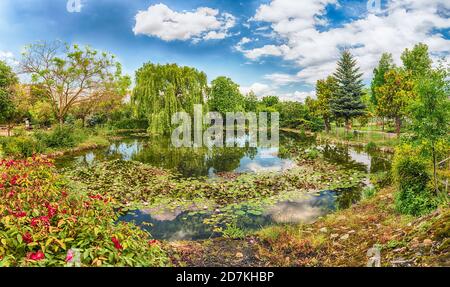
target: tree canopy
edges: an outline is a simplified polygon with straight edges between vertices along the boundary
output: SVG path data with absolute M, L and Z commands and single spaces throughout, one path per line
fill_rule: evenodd
M 0 123 L 8 123 L 8 134 L 10 130 L 10 126 L 11 122 L 15 120 L 17 109 L 16 103 L 14 101 L 15 86 L 18 82 L 18 79 L 16 75 L 8 65 L 2 61 L 0 61 Z
M 331 102 L 331 109 L 335 116 L 343 118 L 345 119 L 347 131 L 349 128 L 349 122 L 352 118 L 364 115 L 366 108 L 361 99 L 363 92 L 363 82 L 362 75 L 356 61 L 349 51 L 344 51 L 338 63 L 338 67 L 334 75 L 336 79 L 337 83 L 336 89 Z
M 225 114 L 228 112 L 241 112 L 245 111 L 245 100 L 239 90 L 239 85 L 233 82 L 230 78 L 224 77 L 219 77 L 212 81 L 210 98 L 209 99 L 209 106 L 212 111 L 216 111 L 220 113 Z
M 337 88 L 337 80 L 332 76 L 330 76 L 326 79 L 322 80 L 318 80 L 316 86 L 316 92 L 317 98 L 316 113 L 323 118 L 325 124 L 325 128 L 328 133 L 331 129 L 331 125 L 330 123 L 333 115 L 330 106 L 332 100 L 335 92 Z
M 116 88 L 120 91 L 123 84 L 128 81 L 121 75 L 122 71 L 120 63 L 116 62 L 114 56 L 104 52 L 100 52 L 87 46 L 83 48 L 77 45 L 72 46 L 58 41 L 49 43 L 47 42 L 40 42 L 27 46 L 24 51 L 21 66 L 22 71 L 31 75 L 32 82 L 42 87 L 45 91 L 43 94 L 48 97 L 48 101 L 52 105 L 53 111 L 60 124 L 64 123 L 65 118 L 69 112 L 75 105 L 91 99 L 99 95 L 109 93 Z
M 174 113 L 184 111 L 193 114 L 195 104 L 205 104 L 208 93 L 207 77 L 206 74 L 190 67 L 181 67 L 175 64 L 161 65 L 156 65 L 151 63 L 147 63 L 136 72 L 135 86 L 131 100 L 136 109 L 138 118 L 147 118 L 149 121 L 151 133 L 166 133 L 170 131 L 171 125 L 171 118 Z

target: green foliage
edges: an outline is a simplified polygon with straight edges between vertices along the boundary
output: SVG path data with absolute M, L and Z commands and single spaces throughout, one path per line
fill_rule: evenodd
M 180 67 L 176 64 L 164 65 L 155 65 L 151 63 L 147 63 L 136 72 L 135 87 L 131 101 L 133 106 L 136 110 L 136 114 L 138 118 L 144 118 L 149 120 L 149 132 L 157 134 L 170 133 L 172 129 L 171 122 L 171 118 L 174 113 L 182 111 L 188 112 L 192 115 L 194 111 L 194 105 L 199 104 L 204 104 L 205 99 L 204 96 L 208 94 L 207 78 L 206 74 L 190 67 Z
M 379 93 L 378 88 L 382 86 L 386 83 L 385 78 L 386 73 L 391 70 L 395 68 L 395 65 L 392 56 L 392 54 L 388 53 L 383 53 L 378 65 L 378 67 L 374 69 L 374 74 L 373 79 L 371 85 L 371 102 L 374 106 L 378 106 L 378 100 L 380 96 Z M 382 116 L 381 112 L 379 115 Z
M 274 96 L 266 96 L 262 98 L 262 104 L 267 107 L 273 107 L 277 105 L 280 101 L 278 97 Z
M 15 114 L 17 110 L 16 104 L 13 99 L 14 90 L 14 86 L 18 81 L 17 77 L 10 67 L 2 61 L 0 61 L 0 123 L 9 123 L 15 120 Z
M 441 139 L 447 138 L 450 131 L 450 101 L 449 96 L 450 90 L 450 86 L 448 78 L 448 72 L 442 68 L 427 72 L 423 77 L 418 79 L 416 87 L 417 98 L 410 107 L 410 113 L 412 116 L 412 120 L 411 129 L 416 136 L 426 141 L 435 143 Z
M 320 157 L 320 153 L 317 149 L 313 148 L 314 149 L 310 149 L 306 151 L 306 158 L 310 160 L 314 160 Z
M 226 223 L 226 227 L 222 232 L 224 238 L 237 239 L 241 239 L 245 238 L 246 235 L 244 230 L 240 229 L 237 225 L 236 222 L 227 224 Z
M 31 107 L 30 112 L 30 113 L 32 117 L 32 122 L 41 126 L 51 126 L 51 124 L 55 122 L 53 111 L 51 104 L 46 101 L 39 101 Z
M 219 77 L 213 81 L 212 80 L 211 92 L 209 100 L 209 106 L 212 111 L 216 111 L 222 114 L 226 114 L 228 112 L 245 112 L 245 99 L 242 95 L 239 90 L 239 86 L 235 83 L 229 78 L 225 77 Z
M 370 180 L 373 185 L 378 189 L 381 189 L 391 185 L 392 183 L 392 178 L 391 171 L 383 171 L 385 172 L 380 172 L 371 174 L 370 176 Z
M 49 148 L 70 148 L 75 146 L 79 141 L 75 135 L 74 128 L 71 126 L 65 125 L 67 126 L 58 126 L 50 132 L 38 132 L 35 134 L 36 138 L 44 144 Z
M 257 112 L 258 104 L 259 102 L 257 97 L 253 91 L 250 91 L 245 97 L 244 99 L 245 111 L 250 112 Z
M 424 75 L 431 70 L 432 65 L 432 61 L 429 55 L 428 46 L 422 43 L 418 43 L 420 44 L 416 44 L 412 50 L 406 49 L 401 56 L 401 60 L 406 71 L 410 72 L 415 79 Z
M 404 214 L 414 215 L 416 216 L 425 214 L 430 212 L 436 208 L 437 204 L 435 196 L 430 190 L 430 185 L 431 176 L 428 171 L 429 170 L 429 166 L 425 160 L 421 157 L 417 148 L 410 145 L 402 145 L 397 148 L 392 167 L 394 180 L 398 188 L 398 191 L 396 195 L 396 207 L 398 211 Z
M 357 67 L 357 63 L 353 56 L 347 51 L 343 51 L 341 58 L 338 62 L 338 66 L 337 71 L 333 74 L 337 82 L 337 87 L 331 101 L 331 109 L 336 117 L 341 117 L 345 119 L 347 128 L 349 127 L 349 120 L 359 116 L 364 115 L 366 108 L 361 99 L 363 95 L 363 83 L 362 74 L 359 67 Z
M 73 264 L 73 250 L 79 250 L 79 266 L 163 266 L 168 264 L 168 259 L 166 255 L 157 244 L 150 240 L 149 235 L 131 224 L 116 224 L 114 219 L 118 218 L 114 212 L 112 199 L 107 195 L 102 195 L 97 192 L 90 194 L 83 193 L 71 187 L 65 179 L 57 175 L 52 162 L 41 158 L 34 158 L 21 161 L 6 160 L 0 161 L 0 192 L 0 266 L 65 266 Z
M 29 157 L 35 154 L 42 153 L 45 149 L 44 145 L 33 137 L 22 135 L 24 136 L 17 136 L 5 138 L 0 138 L 0 147 L 2 147 L 3 151 L 6 155 L 12 156 L 20 158 L 24 158 Z
M 362 194 L 362 199 L 368 199 L 372 198 L 376 195 L 377 191 L 378 190 L 374 187 L 367 187 L 363 189 Z
M 385 74 L 385 83 L 381 86 L 377 88 L 378 98 L 378 104 L 377 109 L 378 113 L 390 118 L 395 119 L 396 123 L 396 129 L 398 136 L 401 130 L 402 120 L 408 113 L 409 106 L 415 97 L 414 88 L 414 82 L 409 72 L 402 69 L 392 69 Z
M 54 113 L 60 124 L 63 124 L 66 117 L 76 105 L 86 104 L 90 99 L 105 95 L 123 93 L 124 86 L 130 83 L 129 78 L 121 76 L 122 70 L 121 65 L 116 61 L 114 56 L 105 52 L 100 52 L 88 46 L 82 47 L 57 41 L 53 42 L 40 42 L 29 45 L 25 47 L 23 55 L 22 67 L 23 71 L 31 76 L 32 82 L 38 86 L 43 88 L 42 95 L 46 97 L 48 103 L 52 105 Z
M 148 129 L 149 125 L 148 124 L 148 120 L 130 119 L 123 119 L 116 122 L 114 122 L 111 124 L 115 127 L 113 128 L 122 129 L 131 129 L 129 130 L 136 129 Z
M 377 144 L 372 141 L 370 141 L 365 147 L 366 151 L 369 152 L 374 151 L 378 149 Z
M 314 112 L 318 114 L 318 115 L 322 117 L 325 123 L 325 128 L 327 132 L 331 130 L 331 119 L 333 115 L 331 108 L 331 103 L 333 99 L 335 93 L 337 89 L 337 81 L 333 76 L 329 76 L 326 80 L 318 80 L 316 86 L 317 102 L 315 106 Z
M 298 102 L 285 101 L 287 102 L 281 102 L 274 106 L 276 110 L 280 113 L 280 126 L 290 128 L 300 128 L 303 120 L 309 116 L 304 105 Z

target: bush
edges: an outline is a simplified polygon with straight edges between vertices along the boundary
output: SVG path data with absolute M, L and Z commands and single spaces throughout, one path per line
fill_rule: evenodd
M 306 158 L 310 160 L 314 160 L 320 157 L 320 153 L 317 149 L 313 148 L 314 149 L 310 149 L 306 151 Z
M 390 171 L 383 171 L 385 172 L 380 172 L 372 174 L 370 176 L 371 183 L 378 189 L 381 189 L 391 185 L 392 183 L 392 176 Z
M 362 194 L 362 198 L 365 199 L 369 199 L 375 196 L 377 192 L 377 189 L 374 187 L 367 187 L 363 189 Z
M 419 154 L 418 150 L 409 145 L 403 145 L 397 148 L 393 163 L 393 174 L 396 185 L 397 183 L 398 191 L 396 197 L 396 207 L 399 212 L 412 215 L 417 216 L 429 213 L 437 207 L 437 201 L 429 186 L 431 180 L 431 176 L 429 173 L 429 166 Z
M 4 154 L 10 156 L 12 156 L 20 158 L 24 158 L 29 157 L 35 154 L 41 153 L 44 151 L 44 147 L 42 143 L 35 139 L 31 137 L 25 136 L 14 136 L 16 137 L 3 138 L 0 143 Z
M 371 141 L 366 145 L 366 147 L 365 148 L 367 152 L 372 152 L 377 150 L 378 148 L 376 144 L 377 143 L 375 143 Z
M 68 184 L 64 178 L 56 174 L 53 163 L 41 158 L 31 158 L 23 161 L 4 160 L 0 161 L 0 228 L 0 266 L 63 266 L 77 264 L 81 266 L 162 266 L 168 264 L 167 256 L 156 241 L 150 239 L 149 235 L 132 224 L 115 224 L 116 215 L 113 208 L 114 202 L 110 197 L 100 194 L 90 194 L 74 190 Z
M 72 126 L 68 126 L 64 125 L 65 126 L 57 126 L 55 129 L 48 133 L 42 132 L 36 132 L 35 137 L 46 146 L 50 148 L 70 148 L 75 146 L 79 141 L 76 136 L 74 132 L 74 128 Z
M 124 119 L 117 122 L 113 123 L 114 128 L 121 129 L 140 129 L 147 130 L 149 126 L 148 120 L 146 119 L 141 120 L 135 119 Z

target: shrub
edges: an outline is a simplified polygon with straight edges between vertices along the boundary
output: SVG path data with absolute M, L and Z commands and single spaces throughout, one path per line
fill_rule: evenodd
M 3 151 L 5 155 L 12 156 L 20 158 L 26 158 L 38 153 L 42 153 L 44 151 L 44 147 L 41 142 L 31 137 L 25 136 L 21 136 L 17 137 L 3 138 L 1 142 L 0 141 L 0 146 L 2 146 Z
M 167 257 L 156 241 L 150 240 L 149 235 L 132 224 L 115 224 L 116 216 L 111 198 L 101 194 L 88 194 L 72 189 L 63 177 L 56 174 L 52 162 L 41 158 L 31 158 L 23 161 L 4 160 L 0 161 L 0 226 L 0 266 L 64 266 L 68 264 L 73 264 L 75 250 L 79 251 L 79 266 L 160 266 L 168 264 Z
M 74 128 L 72 126 L 68 126 L 64 125 L 65 126 L 57 126 L 55 129 L 48 133 L 44 132 L 36 132 L 35 137 L 49 148 L 70 148 L 75 146 L 78 142 L 74 132 Z
M 227 224 L 225 229 L 224 229 L 222 233 L 225 238 L 234 239 L 241 239 L 245 238 L 245 231 L 244 231 L 238 227 L 236 223 L 231 223 L 233 224 Z
M 363 189 L 362 194 L 362 198 L 365 199 L 369 199 L 375 196 L 377 192 L 377 189 L 374 187 L 367 187 Z
M 378 147 L 377 147 L 376 143 L 375 143 L 371 141 L 371 142 L 368 143 L 365 148 L 367 152 L 371 152 L 376 151 Z
M 320 157 L 320 153 L 317 149 L 313 148 L 314 149 L 310 149 L 306 151 L 306 158 L 310 160 L 314 160 Z
M 429 213 L 437 207 L 437 201 L 429 187 L 431 176 L 429 173 L 429 166 L 419 154 L 418 150 L 409 145 L 403 145 L 397 148 L 393 163 L 393 176 L 398 188 L 398 191 L 396 195 L 396 207 L 398 211 L 404 214 L 408 214 L 417 216 Z
M 113 122 L 113 126 L 118 129 L 143 129 L 147 130 L 149 126 L 148 120 L 146 119 L 141 120 L 135 119 L 123 119 L 119 121 L 114 123 Z
M 372 174 L 370 176 L 371 183 L 378 189 L 381 189 L 388 186 L 392 184 L 392 176 L 390 171 L 383 171 L 385 172 L 380 172 Z

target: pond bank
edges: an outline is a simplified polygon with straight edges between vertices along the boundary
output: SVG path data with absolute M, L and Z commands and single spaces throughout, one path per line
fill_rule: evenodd
M 361 202 L 348 209 L 331 214 L 310 225 L 284 226 L 277 226 L 264 229 L 251 236 L 241 240 L 235 240 L 222 238 L 196 242 L 175 242 L 166 245 L 173 262 L 179 266 L 336 266 L 366 266 L 368 261 L 367 253 L 370 248 L 377 247 L 381 252 L 381 266 L 450 266 L 449 249 L 449 232 L 448 223 L 450 219 L 450 211 L 448 207 L 444 207 L 432 214 L 421 218 L 400 215 L 394 210 L 393 203 L 394 197 L 393 188 L 385 188 L 372 198 Z
M 309 136 L 316 136 L 316 139 L 319 144 L 348 145 L 347 146 L 366 148 L 370 142 L 364 142 L 353 139 L 345 139 L 337 138 L 329 134 L 324 134 L 323 132 L 319 133 L 314 133 L 306 131 L 295 129 L 285 128 L 281 128 L 280 130 L 301 135 L 302 134 Z M 376 142 L 373 142 L 378 146 L 375 148 L 381 152 L 394 154 L 395 150 L 393 147 L 384 145 Z M 363 133 L 368 133 L 367 131 Z

